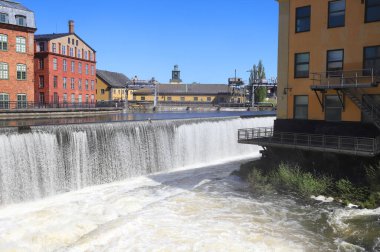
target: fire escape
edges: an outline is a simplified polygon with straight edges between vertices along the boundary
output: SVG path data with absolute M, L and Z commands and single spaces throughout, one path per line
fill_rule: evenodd
M 345 71 L 336 71 L 317 73 L 312 73 L 313 84 L 311 88 L 315 93 L 322 108 L 324 111 L 324 95 L 328 90 L 332 90 L 336 91 L 342 106 L 343 111 L 345 108 L 344 96 L 348 97 L 360 110 L 364 118 L 375 125 L 376 127 L 380 129 L 380 106 L 379 102 L 373 99 L 370 94 L 364 91 L 367 90 L 378 87 L 380 82 L 380 75 L 376 75 L 375 69 L 361 69 L 363 70 Z

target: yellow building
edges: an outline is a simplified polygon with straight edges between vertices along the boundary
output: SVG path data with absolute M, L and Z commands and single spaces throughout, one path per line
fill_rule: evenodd
M 240 130 L 239 142 L 258 144 L 264 146 L 309 150 L 366 156 L 377 156 L 380 152 L 380 0 L 336 0 L 332 1 L 310 0 L 277 0 L 279 4 L 278 84 L 278 109 L 274 129 L 254 129 L 250 131 Z
M 97 101 L 125 101 L 126 97 L 126 87 L 129 80 L 125 75 L 121 73 L 113 72 L 102 70 L 97 70 L 96 73 L 97 78 L 96 93 Z
M 157 98 L 158 102 L 165 103 L 197 103 L 212 104 L 214 105 L 224 103 L 245 103 L 245 97 L 246 96 L 242 95 L 238 97 L 231 94 L 231 89 L 228 85 L 222 84 L 183 84 L 179 85 L 167 84 L 157 84 Z M 139 90 L 135 90 L 133 93 L 133 100 L 139 102 L 154 102 L 155 92 L 154 88 L 144 88 Z

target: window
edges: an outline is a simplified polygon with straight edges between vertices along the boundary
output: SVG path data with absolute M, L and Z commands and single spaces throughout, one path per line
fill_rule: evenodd
M 57 49 L 56 47 L 56 43 L 52 43 L 52 52 L 55 53 L 56 53 Z
M 71 61 L 71 72 L 74 73 L 75 71 L 75 62 L 73 61 Z
M 80 93 L 78 96 L 78 103 L 82 103 L 82 95 Z
M 44 88 L 44 76 L 39 76 L 39 88 Z
M 27 95 L 25 94 L 17 94 L 17 107 L 18 109 L 27 108 Z
M 57 58 L 53 58 L 53 70 L 58 70 L 58 63 Z
M 184 102 L 185 101 L 185 97 L 180 97 L 180 101 Z
M 94 90 L 95 88 L 95 84 L 94 80 L 91 80 L 91 90 Z M 119 92 L 120 94 L 120 89 Z
M 85 66 L 85 72 L 87 76 L 89 73 L 89 67 L 87 63 Z
M 71 78 L 71 89 L 74 90 L 75 88 L 75 79 L 73 78 Z
M 307 120 L 308 118 L 308 96 L 307 96 L 301 95 L 303 96 L 294 96 L 294 119 L 303 119 Z
M 91 75 L 95 75 L 95 68 L 92 64 L 91 69 Z
M 69 48 L 69 53 L 70 57 L 73 57 L 74 55 L 74 49 L 73 48 Z
M 41 58 L 39 60 L 39 69 L 42 69 L 40 70 L 44 69 L 44 60 L 45 59 Z
M 54 92 L 53 98 L 53 102 L 56 104 L 60 103 L 59 102 L 59 98 L 58 93 Z
M 78 73 L 80 73 L 81 75 L 82 71 L 82 63 L 79 62 L 78 65 Z
M 333 50 L 327 51 L 327 71 L 329 76 L 340 76 L 343 70 L 344 54 L 344 50 L 342 49 L 340 50 Z
M 3 34 L 0 34 L 0 51 L 7 51 L 8 49 L 8 36 Z
M 78 89 L 81 90 L 82 90 L 82 81 L 80 78 L 78 81 Z
M 28 25 L 26 23 L 26 17 L 21 15 L 17 15 L 15 16 L 16 20 L 16 24 L 20 26 L 24 26 Z
M 365 22 L 373 22 L 380 21 L 380 0 L 366 0 L 365 15 Z
M 325 120 L 328 121 L 341 121 L 342 105 L 340 99 L 337 95 L 326 95 L 325 98 Z
M 26 51 L 26 39 L 23 37 L 16 37 L 16 52 L 18 52 L 25 53 Z
M 167 101 L 172 101 L 172 97 L 168 96 L 170 97 L 167 97 Z
M 63 95 L 63 102 L 66 103 L 67 103 L 67 95 L 65 92 Z
M 364 62 L 365 75 L 372 75 L 372 69 L 375 75 L 380 75 L 380 46 L 373 46 L 371 47 L 365 47 L 364 50 L 364 58 L 363 62 Z
M 9 77 L 9 70 L 8 65 L 9 64 L 0 62 L 0 79 L 8 79 Z
M 82 50 L 78 49 L 77 56 L 79 58 L 81 58 L 81 51 Z
M 88 52 L 86 50 L 84 53 L 84 57 L 87 61 L 88 59 Z
M 70 44 L 70 37 L 68 37 L 68 44 Z
M 9 21 L 8 14 L 4 13 L 0 13 L 0 23 L 9 23 Z
M 67 72 L 67 62 L 64 58 L 63 63 L 63 71 L 66 72 Z
M 91 98 L 91 103 L 94 103 L 95 101 L 95 97 L 92 93 Z
M 41 104 L 45 104 L 45 99 L 44 92 L 40 92 L 39 95 L 39 101 Z
M 329 4 L 329 9 L 328 22 L 328 28 L 342 27 L 345 26 L 345 0 L 337 0 L 335 1 L 330 1 Z
M 311 21 L 310 23 L 311 12 L 311 8 L 310 6 L 306 6 L 304 7 L 300 7 L 296 9 L 296 33 L 310 31 L 310 27 Z
M 308 53 L 299 53 L 295 54 L 295 75 L 294 73 L 295 78 L 308 78 L 309 76 L 309 66 L 310 54 Z
M 85 82 L 85 89 L 88 90 L 89 90 L 89 82 L 87 79 Z
M 145 101 L 145 99 L 146 101 L 145 96 L 141 96 L 141 101 Z
M 9 109 L 9 94 L 4 93 L 0 93 L 0 109 Z
M 84 102 L 89 103 L 89 95 L 87 93 L 85 97 L 86 101 Z
M 66 55 L 66 46 L 64 45 L 62 45 L 62 54 L 65 55 Z
M 104 95 L 105 94 L 105 90 L 103 89 L 101 89 L 101 94 Z
M 71 102 L 74 103 L 75 103 L 75 94 L 71 94 Z
M 78 40 L 76 40 L 76 46 L 78 46 Z
M 58 76 L 54 76 L 53 79 L 53 87 L 56 88 L 58 87 Z
M 90 52 L 90 60 L 93 61 L 94 60 L 94 56 L 93 52 Z
M 65 76 L 63 79 L 63 89 L 67 89 L 67 79 Z
M 198 97 L 194 97 L 194 99 L 193 97 L 194 101 L 198 102 L 196 101 L 198 101 Z
M 26 80 L 26 76 L 27 78 L 26 73 L 27 69 L 26 65 L 22 64 L 17 64 L 17 80 Z

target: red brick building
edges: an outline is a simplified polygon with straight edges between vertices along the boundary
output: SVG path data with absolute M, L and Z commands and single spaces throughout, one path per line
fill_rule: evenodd
M 35 35 L 35 58 L 34 62 L 35 72 L 35 100 L 42 104 L 51 104 L 62 105 L 89 103 L 95 104 L 96 100 L 96 51 L 92 48 L 74 32 L 74 21 L 69 21 L 69 33 Z
M 36 31 L 34 13 L 22 5 L 16 2 L 0 0 L 0 109 L 19 108 L 25 108 L 28 102 L 34 102 L 34 32 Z

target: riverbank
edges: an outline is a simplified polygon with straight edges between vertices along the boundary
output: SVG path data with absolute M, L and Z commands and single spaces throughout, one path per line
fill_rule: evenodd
M 301 198 L 307 199 L 312 198 L 320 200 L 331 201 L 333 200 L 345 206 L 352 205 L 362 208 L 369 208 L 371 209 L 380 207 L 380 158 L 363 158 L 344 155 L 335 155 L 331 154 L 291 150 L 291 155 L 288 150 L 273 148 L 267 148 L 263 153 L 262 159 L 243 165 L 238 174 L 250 183 L 254 191 L 259 192 L 264 192 L 275 191 L 279 193 L 286 193 L 294 194 Z M 317 197 L 322 195 L 326 197 Z

